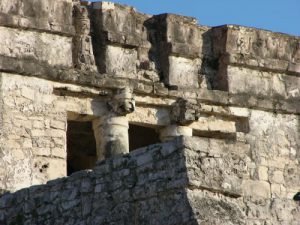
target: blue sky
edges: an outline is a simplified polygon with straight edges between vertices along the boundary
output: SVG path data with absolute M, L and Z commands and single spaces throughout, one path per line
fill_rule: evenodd
M 236 24 L 246 26 L 254 27 L 300 36 L 300 0 L 116 0 L 109 0 L 112 2 L 117 2 L 123 4 L 134 6 L 138 11 L 150 14 L 158 14 L 167 12 L 196 17 L 198 20 L 199 24 L 212 26 L 216 26 L 226 24 Z

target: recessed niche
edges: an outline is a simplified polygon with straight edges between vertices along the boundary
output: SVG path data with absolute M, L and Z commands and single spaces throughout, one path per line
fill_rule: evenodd
M 133 124 L 129 124 L 129 149 L 130 151 L 134 150 L 138 148 L 145 147 L 152 144 L 158 143 L 160 142 L 159 135 L 156 131 L 155 129 L 138 125 Z
M 95 166 L 97 159 L 96 143 L 93 130 L 91 121 L 68 121 L 67 136 L 67 176 L 77 171 L 87 169 L 91 169 Z

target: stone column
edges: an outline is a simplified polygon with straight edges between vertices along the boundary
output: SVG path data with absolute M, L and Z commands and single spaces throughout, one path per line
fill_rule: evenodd
M 99 119 L 94 120 L 93 125 L 94 132 L 96 140 L 98 160 L 101 160 L 113 156 L 129 153 L 129 143 L 128 134 L 129 124 L 127 118 L 123 116 L 117 116 L 113 117 L 103 117 Z
M 125 87 L 116 91 L 107 102 L 107 115 L 93 121 L 93 127 L 96 140 L 98 160 L 100 160 L 117 155 L 129 153 L 129 137 L 128 133 L 129 125 L 127 117 L 126 119 L 126 114 L 133 112 L 135 108 L 135 103 L 132 91 L 129 87 Z
M 190 124 L 198 119 L 200 115 L 199 111 L 199 107 L 197 103 L 198 102 L 188 102 L 187 100 L 179 98 L 172 106 L 170 113 L 171 124 L 168 126 L 160 130 L 160 139 L 163 141 L 168 141 L 173 139 L 176 137 L 181 136 L 185 136 L 189 137 L 193 136 L 193 132 L 192 128 L 189 127 L 189 123 Z
M 192 128 L 186 126 L 170 125 L 160 130 L 160 137 L 161 141 L 168 141 L 173 139 L 179 136 L 186 136 L 191 137 L 192 135 Z

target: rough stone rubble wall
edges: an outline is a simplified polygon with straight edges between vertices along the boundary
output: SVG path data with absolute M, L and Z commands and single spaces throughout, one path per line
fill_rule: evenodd
M 268 185 L 261 184 L 257 186 L 244 182 L 244 177 L 251 177 L 251 159 L 249 155 L 249 145 L 240 143 L 239 145 L 222 140 L 203 138 L 184 138 L 180 137 L 171 142 L 167 142 L 136 150 L 128 155 L 105 160 L 100 163 L 94 170 L 77 172 L 69 177 L 50 181 L 45 185 L 35 186 L 27 189 L 23 189 L 13 194 L 7 194 L 1 197 L 0 212 L 0 221 L 5 224 L 130 224 L 201 224 L 205 223 L 215 225 L 222 223 L 227 224 L 299 224 L 299 208 L 292 199 L 272 198 L 262 195 L 267 192 L 262 190 Z M 259 187 L 261 190 L 252 190 Z M 249 191 L 254 191 L 249 196 Z
M 154 145 L 134 151 L 128 155 L 107 160 L 100 163 L 94 170 L 77 172 L 69 177 L 50 181 L 45 185 L 37 186 L 19 191 L 12 195 L 5 195 L 1 198 L 0 211 L 0 222 L 7 224 L 122 224 L 195 224 L 205 221 L 211 224 L 217 224 L 221 221 L 227 224 L 245 224 L 243 215 L 238 204 L 244 204 L 238 197 L 242 193 L 238 185 L 242 182 L 241 177 L 246 170 L 247 155 L 241 157 L 237 155 L 238 149 L 233 145 L 228 145 L 223 141 L 193 138 L 184 139 L 179 138 L 171 142 Z M 223 196 L 222 185 L 226 185 L 226 193 L 234 198 Z M 208 147 L 215 144 L 224 144 L 216 149 Z M 217 217 L 211 217 L 209 213 L 217 213 Z M 215 193 L 204 190 L 214 188 Z M 199 160 L 203 160 L 203 164 L 199 168 Z M 201 204 L 205 204 L 205 210 L 201 209 Z M 218 213 L 218 206 L 222 210 Z M 232 170 L 234 166 L 237 170 Z
M 167 14 L 154 16 L 138 13 L 133 8 L 111 3 L 82 3 L 81 7 L 77 1 L 7 1 L 0 1 L 0 85 L 0 150 L 0 189 L 13 191 L 36 184 L 44 184 L 48 181 L 66 175 L 66 120 L 82 114 L 91 120 L 110 113 L 106 106 L 118 90 L 127 87 L 133 90 L 136 106 L 135 111 L 125 116 L 129 122 L 149 126 L 158 130 L 171 125 L 177 125 L 190 118 L 190 110 L 199 117 L 184 126 L 192 129 L 194 135 L 208 138 L 187 138 L 180 144 L 174 142 L 153 146 L 116 159 L 108 159 L 92 171 L 86 171 L 39 186 L 4 195 L 0 199 L 0 221 L 15 224 L 91 224 L 102 221 L 112 224 L 221 224 L 299 224 L 299 204 L 292 200 L 294 195 L 300 191 L 300 99 L 300 38 L 251 28 L 229 25 L 211 28 L 197 25 L 193 18 Z M 179 99 L 187 100 L 192 108 L 184 106 L 185 111 L 174 119 L 173 110 Z M 123 163 L 119 168 L 112 168 L 120 159 L 134 164 Z M 146 166 L 138 166 L 138 161 L 149 160 Z M 102 181 L 108 189 L 102 190 Z M 170 155 L 163 155 L 170 150 Z

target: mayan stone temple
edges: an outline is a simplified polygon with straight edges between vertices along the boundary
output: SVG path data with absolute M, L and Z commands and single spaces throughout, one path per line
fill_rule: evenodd
M 0 0 L 0 225 L 300 225 L 300 37 L 234 25 L 211 27 L 202 25 L 193 18 L 171 14 L 149 15 L 138 12 L 131 7 L 108 2 L 82 2 L 74 0 Z

